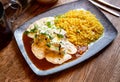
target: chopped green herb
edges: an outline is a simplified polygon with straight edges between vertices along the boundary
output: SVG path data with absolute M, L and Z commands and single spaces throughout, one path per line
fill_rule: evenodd
M 51 27 L 51 22 L 48 21 L 46 24 L 50 29 Z
M 45 33 L 40 33 L 43 35 L 48 35 Z
M 37 34 L 36 33 L 34 37 L 37 38 Z
M 62 30 L 63 29 L 60 29 L 60 33 Z
M 29 31 L 33 33 L 37 31 L 38 27 L 38 25 L 36 24 L 34 24 L 34 28 Z
M 58 38 L 62 38 L 65 37 L 61 34 L 57 34 L 57 35 Z
M 34 28 L 38 29 L 36 28 L 40 27 L 36 24 L 34 24 Z
M 60 41 L 60 44 L 62 44 L 64 43 Z
M 50 40 L 54 39 L 53 38 L 52 36 L 48 35 Z
M 50 48 L 52 46 L 50 45 L 52 44 L 48 43 L 45 45 L 48 46 Z
M 36 30 L 38 29 L 34 28 L 29 31 L 33 33 L 35 32 L 36 32 Z
M 24 34 L 26 34 L 31 33 L 29 31 L 25 31 Z

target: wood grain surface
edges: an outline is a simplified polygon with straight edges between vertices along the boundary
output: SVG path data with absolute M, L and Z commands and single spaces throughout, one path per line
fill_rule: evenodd
M 120 18 L 118 17 L 116 17 L 104 11 L 102 11 L 112 23 L 118 31 L 118 34 L 115 40 L 108 46 L 98 53 L 93 57 L 88 60 L 73 67 L 55 74 L 43 77 L 35 75 L 29 67 L 24 59 L 21 54 L 15 41 L 14 36 L 13 38 L 9 45 L 7 47 L 0 51 L 0 82 L 120 82 L 120 32 Z M 51 6 L 42 6 L 38 3 L 37 2 L 33 2 L 31 6 L 23 13 L 18 17 L 18 18 L 12 25 L 13 31 L 25 22 L 43 12 L 47 10 L 51 7 L 52 7 L 63 4 L 73 1 L 77 1 L 75 0 L 59 0 L 55 5 Z M 105 0 L 105 1 L 118 6 L 119 8 L 120 6 L 120 0 Z M 1 1 L 4 3 L 8 2 L 8 0 L 0 0 Z M 8 15 L 10 13 L 9 11 Z

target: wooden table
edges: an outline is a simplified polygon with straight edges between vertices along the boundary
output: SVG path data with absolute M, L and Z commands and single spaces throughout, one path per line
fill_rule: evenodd
M 35 75 L 29 67 L 23 57 L 19 50 L 14 38 L 12 40 L 8 46 L 2 50 L 0 52 L 0 82 L 120 82 L 120 41 L 120 35 L 118 32 L 118 35 L 114 41 L 108 46 L 93 57 L 88 60 L 73 67 L 55 74 L 43 77 Z M 50 7 L 41 6 L 36 2 L 34 2 L 31 7 L 19 17 L 18 18 L 14 23 L 13 26 L 14 30 L 21 25 L 26 21 L 35 16 L 43 12 L 49 8 Z M 119 33 L 120 29 L 120 18 L 114 16 L 104 11 L 102 11 L 108 18 L 111 21 L 118 31 Z M 120 0 L 104 0 L 106 1 L 120 7 Z M 57 4 L 54 6 L 59 5 L 69 2 L 74 1 L 76 0 L 59 0 Z M 3 2 L 7 0 L 2 0 Z

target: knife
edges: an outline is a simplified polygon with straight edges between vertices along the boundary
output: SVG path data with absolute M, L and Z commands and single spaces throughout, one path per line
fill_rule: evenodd
M 118 17 L 120 17 L 120 14 L 117 13 L 103 6 L 102 6 L 96 2 L 92 0 L 89 0 L 91 3 L 100 8 L 114 15 Z
M 111 7 L 115 9 L 120 10 L 120 7 L 118 7 L 109 3 L 102 0 L 96 0 L 96 1 L 105 5 Z

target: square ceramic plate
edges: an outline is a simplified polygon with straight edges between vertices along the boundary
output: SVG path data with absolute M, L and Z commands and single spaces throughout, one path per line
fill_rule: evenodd
M 30 20 L 26 22 L 15 31 L 14 34 L 16 41 L 21 52 L 26 61 L 35 74 L 42 76 L 43 76 L 55 73 L 63 70 L 73 66 L 84 61 L 93 56 L 98 52 L 108 45 L 108 44 L 114 40 L 117 35 L 117 31 L 113 25 L 112 24 L 98 8 L 90 3 L 88 0 L 80 0 L 70 3 L 62 5 L 58 7 L 52 9 L 35 17 Z M 51 69 L 45 70 L 41 70 L 36 67 L 33 63 L 28 56 L 23 44 L 22 37 L 23 33 L 28 26 L 35 21 L 43 17 L 54 16 L 65 13 L 66 12 L 73 9 L 80 9 L 82 8 L 91 12 L 98 18 L 104 27 L 104 36 L 103 36 L 98 40 L 91 46 L 89 48 L 81 57 L 73 61 L 71 61 L 67 63 L 61 65 L 53 68 Z

